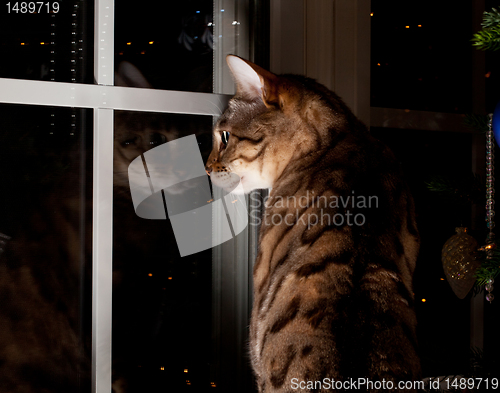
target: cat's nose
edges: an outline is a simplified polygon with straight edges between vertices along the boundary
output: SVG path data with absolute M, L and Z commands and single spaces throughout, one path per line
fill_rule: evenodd
M 210 175 L 212 171 L 212 170 L 211 166 L 207 166 L 206 165 L 205 170 L 207 174 L 207 175 L 211 176 Z

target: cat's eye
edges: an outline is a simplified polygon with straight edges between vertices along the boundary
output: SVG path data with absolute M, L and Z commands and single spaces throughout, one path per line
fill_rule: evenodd
M 226 131 L 222 131 L 221 134 L 221 139 L 223 144 L 226 145 L 228 144 L 228 140 L 229 140 L 230 133 Z
M 151 133 L 149 137 L 149 144 L 153 147 L 160 145 L 166 142 L 167 142 L 167 138 L 165 135 L 158 133 Z
M 121 143 L 121 144 L 123 147 L 127 147 L 131 145 L 136 144 L 138 138 L 135 136 L 133 137 L 128 139 L 122 142 Z

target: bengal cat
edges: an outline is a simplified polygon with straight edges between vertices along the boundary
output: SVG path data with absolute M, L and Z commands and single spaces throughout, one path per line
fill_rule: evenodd
M 237 91 L 213 130 L 213 148 L 205 167 L 215 185 L 228 189 L 232 189 L 239 178 L 245 192 L 260 188 L 272 188 L 261 223 L 259 252 L 254 267 L 254 300 L 250 329 L 250 352 L 259 392 L 321 392 L 356 389 L 368 391 L 407 391 L 400 381 L 416 381 L 420 376 L 420 365 L 416 345 L 416 324 L 412 278 L 419 246 L 419 237 L 415 222 L 413 200 L 402 177 L 400 165 L 387 147 L 373 137 L 336 94 L 311 79 L 289 75 L 275 75 L 250 62 L 234 56 L 228 56 L 227 60 L 237 85 Z

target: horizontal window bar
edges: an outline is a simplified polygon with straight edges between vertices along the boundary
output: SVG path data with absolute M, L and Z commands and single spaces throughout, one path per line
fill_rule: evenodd
M 220 115 L 225 108 L 231 96 L 227 95 L 151 89 L 67 83 L 0 78 L 0 102 L 22 104 L 88 108 L 111 109 L 135 111 L 158 112 L 203 115 Z

